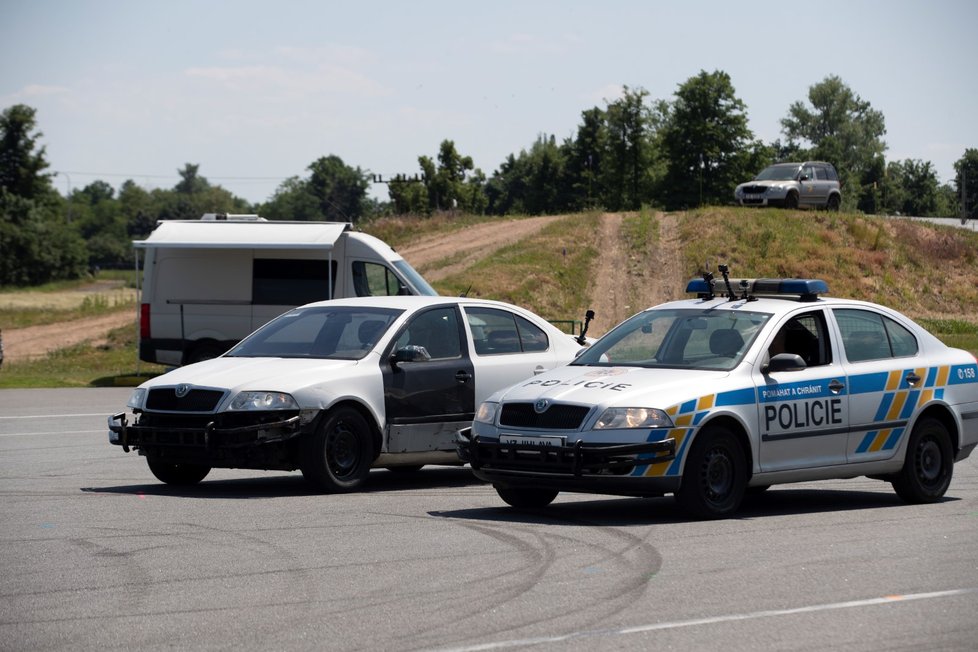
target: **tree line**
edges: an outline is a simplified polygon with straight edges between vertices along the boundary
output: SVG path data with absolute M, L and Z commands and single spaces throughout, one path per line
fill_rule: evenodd
M 978 149 L 967 149 L 956 163 L 954 184 L 939 184 L 932 162 L 919 160 L 885 161 L 885 117 L 850 89 L 839 77 L 830 76 L 810 87 L 806 100 L 793 102 L 781 122 L 783 139 L 764 144 L 748 127 L 747 107 L 737 96 L 728 73 L 703 71 L 679 85 L 671 100 L 654 100 L 646 89 L 624 87 L 621 97 L 583 111 L 575 134 L 560 141 L 544 132 L 527 148 L 508 156 L 489 177 L 446 138 L 434 158 L 420 155 L 417 171 L 385 179 L 328 154 L 309 164 L 306 175 L 286 178 L 267 201 L 254 205 L 202 177 L 198 165 L 188 163 L 178 171 L 180 179 L 172 189 L 145 190 L 129 179 L 117 191 L 105 181 L 96 181 L 62 196 L 55 190 L 33 108 L 19 104 L 4 110 L 0 121 L 0 285 L 29 285 L 79 276 L 94 268 L 132 265 L 131 240 L 147 237 L 160 219 L 196 219 L 205 212 L 258 213 L 270 219 L 358 221 L 386 214 L 426 215 L 446 211 L 493 215 L 561 213 L 595 209 L 618 211 L 652 207 L 673 210 L 731 203 L 733 188 L 771 163 L 792 160 L 822 160 L 835 164 L 842 181 L 844 210 L 925 216 L 978 217 Z M 367 197 L 370 183 L 387 183 L 387 202 Z

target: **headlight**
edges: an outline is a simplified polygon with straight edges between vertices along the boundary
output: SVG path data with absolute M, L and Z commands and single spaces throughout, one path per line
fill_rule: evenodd
M 131 409 L 143 409 L 145 402 L 147 393 L 147 389 L 143 388 L 137 388 L 133 390 L 127 403 L 127 407 Z
M 598 429 L 659 428 L 673 428 L 673 421 L 663 410 L 651 408 L 609 408 L 600 416 L 593 429 Z
M 298 405 L 295 400 L 290 394 L 278 392 L 240 392 L 232 401 L 227 409 L 236 411 L 259 410 L 277 410 L 298 409 Z
M 499 404 L 494 402 L 484 402 L 480 404 L 475 416 L 474 420 L 479 422 L 491 424 L 494 423 L 499 406 Z
M 780 185 L 771 185 L 773 186 L 769 186 L 765 192 L 768 193 L 782 192 L 784 189 L 784 187 Z

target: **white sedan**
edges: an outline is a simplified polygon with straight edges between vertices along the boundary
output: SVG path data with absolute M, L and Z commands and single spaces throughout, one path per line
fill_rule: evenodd
M 170 371 L 137 387 L 125 411 L 109 417 L 109 442 L 145 456 L 153 474 L 164 483 L 197 484 L 213 467 L 302 471 L 304 476 L 326 492 L 357 490 L 372 467 L 416 469 L 425 464 L 460 464 L 454 450 L 454 432 L 472 423 L 476 405 L 501 388 L 570 362 L 584 345 L 584 337 L 572 337 L 530 311 L 505 303 L 464 298 L 395 296 L 326 301 L 299 307 L 268 323 L 220 357 Z
M 968 457 L 978 444 L 978 360 L 968 352 L 950 348 L 899 312 L 873 303 L 823 297 L 828 285 L 817 279 L 730 279 L 722 265 L 723 282 L 708 274 L 687 286 L 698 297 L 653 307 L 630 318 L 603 336 L 569 365 L 513 385 L 480 405 L 471 431 L 459 432 L 459 454 L 480 479 L 493 483 L 502 500 L 516 507 L 543 507 L 562 490 L 641 496 L 675 495 L 682 507 L 698 517 L 713 518 L 734 514 L 748 488 L 758 492 L 773 484 L 866 476 L 890 482 L 898 495 L 910 503 L 939 501 L 950 485 L 954 463 Z

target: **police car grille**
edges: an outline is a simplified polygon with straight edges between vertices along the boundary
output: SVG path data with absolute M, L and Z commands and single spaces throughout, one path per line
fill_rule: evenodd
M 511 427 L 569 430 L 578 429 L 589 411 L 590 407 L 556 404 L 551 406 L 545 411 L 539 414 L 535 411 L 533 403 L 508 403 L 503 405 L 500 420 L 501 425 Z
M 208 412 L 213 411 L 225 392 L 216 390 L 192 389 L 184 397 L 177 397 L 175 388 L 151 389 L 148 395 L 146 405 L 147 410 L 183 412 Z
M 760 194 L 766 191 L 766 186 L 746 186 L 742 189 L 744 193 L 756 194 Z

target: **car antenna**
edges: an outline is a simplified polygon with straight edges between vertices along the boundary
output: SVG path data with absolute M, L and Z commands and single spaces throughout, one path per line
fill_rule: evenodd
M 589 326 L 595 315 L 594 311 L 589 309 L 585 314 L 585 320 L 580 335 L 576 338 L 575 338 L 579 345 L 584 346 L 586 343 L 586 339 L 585 337 Z
M 462 292 L 459 296 L 464 298 L 467 297 L 472 288 L 472 285 L 470 284 L 463 293 Z

